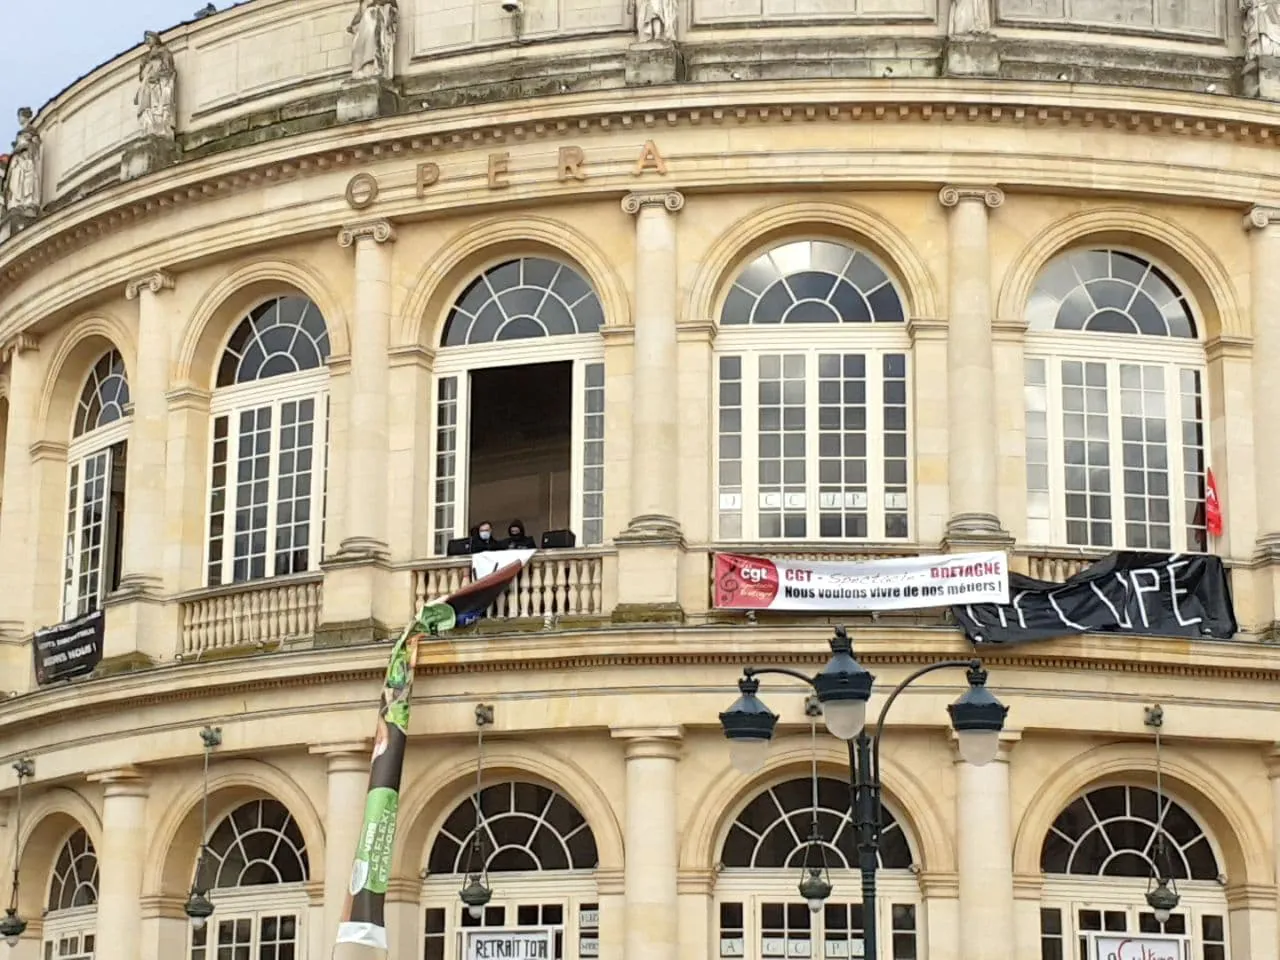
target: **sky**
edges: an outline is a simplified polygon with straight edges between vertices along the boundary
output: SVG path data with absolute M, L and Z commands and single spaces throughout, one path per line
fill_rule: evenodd
M 16 5 L 40 11 L 38 17 L 9 16 L 0 36 L 0 153 L 7 152 L 17 127 L 16 112 L 20 106 L 40 107 L 84 74 L 141 42 L 144 30 L 163 30 L 190 19 L 207 0 L 54 0 L 48 3 L 34 0 L 0 0 L 0 6 Z M 220 10 L 230 5 L 230 0 L 214 0 Z

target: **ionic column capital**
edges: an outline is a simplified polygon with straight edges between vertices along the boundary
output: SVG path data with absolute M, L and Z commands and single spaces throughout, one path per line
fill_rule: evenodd
M 1280 781 L 1280 743 L 1273 743 L 1265 752 L 1264 757 L 1267 767 L 1268 777 L 1273 780 Z
M 1248 232 L 1256 230 L 1263 230 L 1269 227 L 1280 225 L 1280 206 L 1259 205 L 1252 206 L 1243 218 L 1243 228 Z
M 625 740 L 625 757 L 628 761 L 636 759 L 653 759 L 676 760 L 680 757 L 683 734 L 683 727 L 676 725 L 659 727 L 623 727 L 611 728 L 611 737 Z
M 90 774 L 86 777 L 89 782 L 103 784 L 105 797 L 109 799 L 119 797 L 148 797 L 150 784 L 144 772 L 134 767 L 122 767 Z
M 310 754 L 327 758 L 327 770 L 329 774 L 367 771 L 371 762 L 372 743 L 368 740 L 356 740 L 329 744 L 311 745 L 308 749 Z
M 370 240 L 377 244 L 394 242 L 396 238 L 395 230 L 391 222 L 385 219 L 379 218 L 346 224 L 341 227 L 338 236 L 338 245 L 343 248 L 349 248 L 358 241 L 365 240 Z
M 0 346 L 0 362 L 6 362 L 14 356 L 19 356 L 28 352 L 38 352 L 40 341 L 39 336 L 33 333 L 24 332 L 15 335 Z
M 1006 194 L 996 185 L 946 185 L 939 191 L 939 203 L 946 208 L 956 207 L 963 201 L 981 202 L 988 208 L 993 209 L 1002 205 Z
M 125 288 L 125 299 L 131 301 L 139 298 L 144 289 L 154 294 L 158 294 L 166 290 L 171 290 L 175 288 L 175 278 L 164 270 L 156 270 L 128 281 Z
M 685 201 L 684 195 L 680 191 L 670 190 L 662 191 L 640 191 L 629 193 L 622 198 L 622 209 L 625 214 L 635 215 L 649 207 L 663 207 L 670 213 L 677 213 L 683 208 Z

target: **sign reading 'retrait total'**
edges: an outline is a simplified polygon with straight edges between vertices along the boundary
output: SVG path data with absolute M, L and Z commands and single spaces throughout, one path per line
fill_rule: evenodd
M 550 960 L 554 955 L 554 933 L 547 929 L 466 929 L 464 930 L 464 960 Z
M 1092 960 L 1185 960 L 1185 941 L 1181 938 L 1146 936 L 1128 938 L 1127 937 L 1094 937 L 1093 944 Z
M 991 552 L 850 562 L 821 562 L 783 560 L 731 554 L 715 555 L 715 606 L 719 609 L 830 612 L 880 611 L 939 607 L 970 603 L 1007 603 L 1009 593 L 1008 562 L 1004 552 Z

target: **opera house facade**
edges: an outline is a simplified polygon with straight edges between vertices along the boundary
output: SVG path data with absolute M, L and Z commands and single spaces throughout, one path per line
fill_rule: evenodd
M 735 0 L 253 0 L 156 33 L 19 118 L 0 207 L 0 792 L 0 951 L 18 960 L 464 960 L 502 956 L 621 960 L 1165 960 L 1275 960 L 1280 954 L 1280 496 L 1280 10 L 1268 0 Z M 1107 628 L 1063 612 L 1057 634 L 989 643 L 949 605 L 825 603 L 792 584 L 752 611 L 726 601 L 725 571 L 916 570 L 950 554 L 997 556 L 1015 582 L 1093 591 Z M 387 657 L 422 606 L 465 589 L 514 519 L 534 542 L 493 604 L 418 644 L 394 835 L 381 891 L 386 951 L 334 943 L 354 887 Z M 863 900 L 864 838 L 835 712 L 783 676 L 762 676 L 758 696 L 778 718 L 758 765 L 733 764 L 722 721 L 744 667 L 822 671 L 837 626 L 876 681 L 869 703 L 883 808 L 875 829 L 878 897 Z M 922 667 L 977 657 L 1006 713 L 990 763 L 969 764 L 953 702 L 973 693 L 962 670 L 932 671 L 904 690 L 878 728 L 888 691 Z M 1222 631 L 1190 615 L 1191 568 L 1219 578 Z M 827 890 L 816 899 L 799 892 L 817 854 Z M 1120 587 L 1142 617 L 1112 609 Z

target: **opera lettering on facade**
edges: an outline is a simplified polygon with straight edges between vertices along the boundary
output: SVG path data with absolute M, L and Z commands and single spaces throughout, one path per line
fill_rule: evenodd
M 556 178 L 560 183 L 580 183 L 588 178 L 589 159 L 581 146 L 567 145 L 559 147 L 555 164 Z M 346 202 L 355 210 L 369 209 L 377 200 L 382 188 L 380 181 L 373 174 L 362 172 L 353 176 L 348 182 L 345 193 Z M 489 190 L 500 190 L 511 186 L 511 178 L 525 172 L 518 168 L 513 168 L 510 152 L 492 152 L 487 156 L 486 183 Z M 638 178 L 648 175 L 665 176 L 668 171 L 667 163 L 654 140 L 647 140 L 639 147 L 631 171 L 632 176 Z M 427 197 L 431 189 L 448 176 L 436 162 L 422 162 L 417 165 L 415 172 L 415 189 L 418 200 Z

